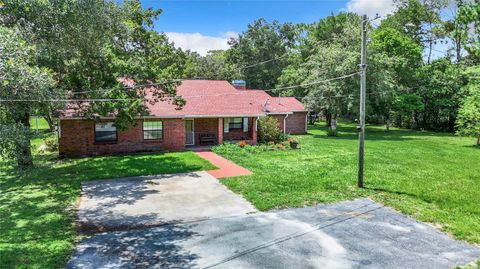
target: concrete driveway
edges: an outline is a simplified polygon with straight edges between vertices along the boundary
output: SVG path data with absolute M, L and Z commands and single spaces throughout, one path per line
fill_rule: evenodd
M 119 232 L 110 232 L 98 234 L 81 241 L 66 268 L 431 268 L 440 269 L 468 263 L 480 256 L 479 248 L 454 240 L 430 226 L 416 221 L 372 201 L 367 199 L 363 199 L 328 205 L 213 219 L 202 221 L 172 224 L 151 228 Z
M 214 218 L 247 214 L 256 210 L 249 202 L 229 190 L 206 172 L 195 172 L 189 173 L 168 175 L 136 177 L 112 180 L 94 181 L 82 183 L 82 192 L 78 214 L 78 221 L 80 229 L 84 231 L 100 231 L 119 230 L 137 228 L 175 222 L 186 222 Z

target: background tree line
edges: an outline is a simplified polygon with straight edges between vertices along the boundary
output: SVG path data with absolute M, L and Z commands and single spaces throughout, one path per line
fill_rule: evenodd
M 2 156 L 16 161 L 20 167 L 31 165 L 29 116 L 33 114 L 44 116 L 54 131 L 53 112 L 67 104 L 60 100 L 118 99 L 110 102 L 74 102 L 75 107 L 83 107 L 85 116 L 93 118 L 114 114 L 118 129 L 129 128 L 137 115 L 147 113 L 143 100 L 121 100 L 142 98 L 140 85 L 147 84 L 155 91 L 155 101 L 166 99 L 180 106 L 184 104 L 183 100 L 175 95 L 175 88 L 180 78 L 199 78 L 228 80 L 245 79 L 249 88 L 272 89 L 273 95 L 298 97 L 313 113 L 324 115 L 330 128 L 335 129 L 338 117 L 355 118 L 358 110 L 358 76 L 321 83 L 316 82 L 357 72 L 360 55 L 360 35 L 361 19 L 358 15 L 347 13 L 332 15 L 310 24 L 279 23 L 259 19 L 249 24 L 244 32 L 229 41 L 231 49 L 212 51 L 206 56 L 176 48 L 165 35 L 154 30 L 152 26 L 162 11 L 142 7 L 139 0 L 127 0 L 121 3 L 104 0 L 21 0 L 9 1 L 1 0 L 0 5 L 0 100 L 12 100 L 0 104 L 0 118 L 0 152 Z M 419 129 L 458 131 L 462 134 L 480 136 L 479 103 L 479 27 L 480 5 L 474 2 L 458 0 L 453 4 L 445 0 L 397 0 L 394 14 L 369 22 L 367 112 L 369 122 Z M 439 52 L 435 49 L 439 43 L 444 43 L 445 51 Z M 275 89 L 301 84 L 311 85 L 284 89 Z M 445 10 L 454 10 L 453 14 L 445 15 Z
M 417 129 L 447 131 L 480 136 L 479 127 L 478 104 L 472 101 L 479 93 L 478 78 L 480 5 L 470 1 L 422 0 L 395 0 L 396 9 L 394 13 L 381 19 L 369 21 L 367 92 L 367 122 Z M 204 57 L 194 56 L 198 76 L 213 79 L 245 79 L 249 88 L 269 89 L 315 82 L 357 72 L 360 60 L 361 28 L 361 17 L 351 13 L 339 13 L 310 24 L 282 24 L 276 21 L 270 22 L 260 19 L 247 26 L 247 30 L 230 41 L 231 48 L 225 51 L 214 51 Z M 354 77 L 319 84 L 274 91 L 275 95 L 294 96 L 306 104 L 313 113 L 323 115 L 334 130 L 338 116 L 355 119 L 358 110 L 359 88 L 358 77 Z M 274 60 L 249 68 L 243 68 L 270 59 Z

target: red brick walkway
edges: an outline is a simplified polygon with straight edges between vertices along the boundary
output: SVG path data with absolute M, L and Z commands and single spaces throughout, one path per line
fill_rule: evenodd
M 209 174 L 218 179 L 220 178 L 240 176 L 248 175 L 252 174 L 252 172 L 214 153 L 209 151 L 201 151 L 196 153 L 197 155 L 206 160 L 210 162 L 220 169 L 206 171 L 209 173 Z

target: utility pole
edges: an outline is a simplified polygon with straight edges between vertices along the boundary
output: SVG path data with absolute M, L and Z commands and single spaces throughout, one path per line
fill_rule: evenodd
M 365 129 L 365 116 L 366 82 L 366 70 L 367 66 L 366 61 L 366 50 L 367 42 L 366 38 L 367 32 L 367 24 L 368 22 L 367 15 L 363 15 L 362 20 L 362 42 L 361 53 L 360 76 L 360 114 L 359 125 L 357 128 L 359 132 L 359 145 L 358 168 L 358 187 L 363 188 L 364 164 L 364 151 Z

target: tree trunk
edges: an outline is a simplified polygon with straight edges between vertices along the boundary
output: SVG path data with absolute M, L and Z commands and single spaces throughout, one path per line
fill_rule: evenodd
M 18 151 L 22 157 L 18 158 L 17 163 L 19 167 L 23 169 L 28 167 L 33 166 L 33 161 L 31 151 L 30 138 L 31 137 L 27 136 L 28 141 L 24 141 L 27 143 L 19 143 L 18 146 Z M 19 121 L 24 127 L 30 129 L 30 123 L 29 121 L 30 117 L 29 113 L 25 113 Z
M 330 127 L 331 126 L 332 118 L 332 114 L 328 112 L 325 112 L 326 124 L 327 127 Z
M 455 116 L 451 115 L 449 115 L 448 126 L 448 131 L 450 132 L 454 132 L 455 130 L 455 120 L 456 120 Z
M 480 134 L 477 139 L 477 146 L 480 146 Z
M 336 131 L 337 127 L 337 116 L 336 114 L 332 114 L 331 117 L 331 121 L 330 128 L 332 131 Z
M 51 112 L 50 112 L 46 115 L 44 115 L 44 117 L 49 126 L 49 127 L 51 133 L 55 133 L 56 132 L 56 128 L 55 123 L 51 114 Z
M 309 113 L 309 123 L 310 125 L 314 125 L 317 119 L 317 114 Z
M 385 124 L 386 126 L 386 130 L 387 132 L 390 131 L 390 127 L 391 123 L 390 121 L 390 117 L 387 117 L 386 120 Z

